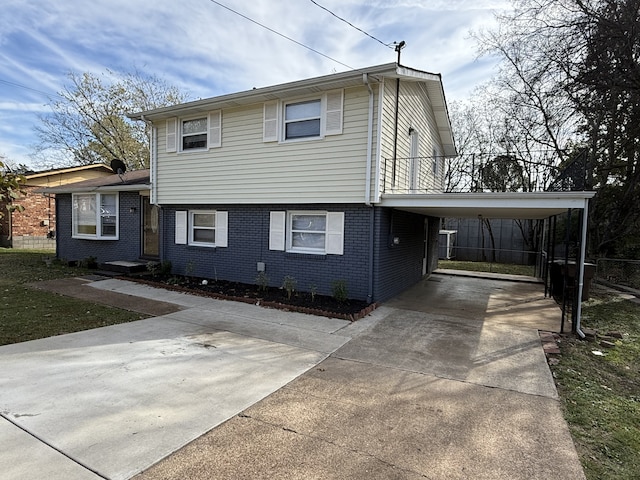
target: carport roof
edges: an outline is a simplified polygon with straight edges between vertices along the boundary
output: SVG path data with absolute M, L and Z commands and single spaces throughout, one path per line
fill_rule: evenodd
M 442 218 L 475 218 L 480 216 L 484 218 L 537 219 L 542 219 L 566 212 L 569 209 L 581 209 L 585 207 L 585 202 L 594 196 L 596 192 L 582 191 L 570 192 L 507 192 L 461 193 L 414 194 L 383 194 L 379 205 L 385 207 L 391 207 L 401 210 Z

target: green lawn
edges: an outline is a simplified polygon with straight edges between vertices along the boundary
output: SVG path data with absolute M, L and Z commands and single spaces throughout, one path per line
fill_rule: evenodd
M 20 250 L 0 248 L 0 345 L 14 343 L 136 320 L 147 317 L 142 314 L 96 304 L 31 288 L 27 284 L 40 281 L 86 274 L 86 270 L 80 268 L 64 266 L 55 262 L 48 267 L 44 260 L 54 256 L 53 252 L 28 250 Z
M 640 306 L 615 294 L 598 293 L 584 304 L 582 327 L 595 329 L 603 334 L 612 331 L 623 333 L 623 339 L 617 340 L 614 348 L 607 349 L 596 343 L 568 337 L 561 344 L 562 355 L 559 364 L 552 368 L 567 420 L 588 479 L 637 479 L 640 471 Z M 596 355 L 594 351 L 605 355 Z
M 439 260 L 438 264 L 438 268 L 447 269 L 472 271 L 519 275 L 531 276 L 535 275 L 534 266 L 496 263 L 486 262 L 458 261 L 454 260 Z

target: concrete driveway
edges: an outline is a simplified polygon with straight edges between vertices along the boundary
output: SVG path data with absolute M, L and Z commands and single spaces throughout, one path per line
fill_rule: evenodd
M 266 309 L 240 303 L 220 301 L 170 292 L 119 280 L 87 283 L 80 288 L 96 288 L 177 304 L 183 310 L 160 317 L 18 344 L 0 347 L 0 459 L 2 479 L 127 479 L 275 391 L 321 361 L 351 338 L 341 332 L 351 325 L 345 321 Z
M 0 412 L 0 442 L 10 447 L 0 451 L 0 478 L 124 479 L 141 472 L 135 480 L 264 478 L 383 479 L 480 479 L 585 479 L 560 408 L 535 325 L 525 313 L 541 299 L 540 286 L 457 278 L 436 275 L 355 324 L 176 294 L 116 280 L 94 282 L 86 286 L 179 304 L 184 310 L 154 319 L 0 348 Z M 545 310 L 549 305 L 540 304 L 531 311 Z

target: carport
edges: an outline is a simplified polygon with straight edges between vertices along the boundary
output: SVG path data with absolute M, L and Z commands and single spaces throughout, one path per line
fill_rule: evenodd
M 572 330 L 583 338 L 584 334 L 581 330 L 581 309 L 584 281 L 584 269 L 586 249 L 589 201 L 596 193 L 588 191 L 564 191 L 562 192 L 490 192 L 426 194 L 418 193 L 404 193 L 382 194 L 379 206 L 394 208 L 400 210 L 438 218 L 454 217 L 467 218 L 548 220 L 554 216 L 566 214 L 570 216 L 572 211 L 577 210 L 582 211 L 579 238 L 579 250 L 576 260 L 576 305 Z

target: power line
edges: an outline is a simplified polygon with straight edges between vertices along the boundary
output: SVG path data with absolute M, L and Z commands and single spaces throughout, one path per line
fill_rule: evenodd
M 241 13 L 215 0 L 208 0 L 211 2 L 263 28 L 292 42 L 298 45 L 324 57 L 328 59 L 352 70 L 354 70 L 354 68 L 327 55 L 321 52 L 279 32 L 265 25 L 260 23 Z
M 339 16 L 327 8 L 321 5 L 314 0 L 310 0 L 310 2 L 329 13 L 333 16 L 338 19 L 367 36 L 381 44 L 386 47 L 393 49 L 394 47 L 392 46 L 393 42 L 389 43 L 385 43 L 374 36 L 354 25 L 345 19 Z
M 6 84 L 9 85 L 28 90 L 41 94 L 51 99 L 51 97 L 56 96 L 61 96 L 57 93 L 53 94 L 49 93 L 38 90 L 18 83 L 12 82 L 2 79 L 0 79 L 0 83 Z

